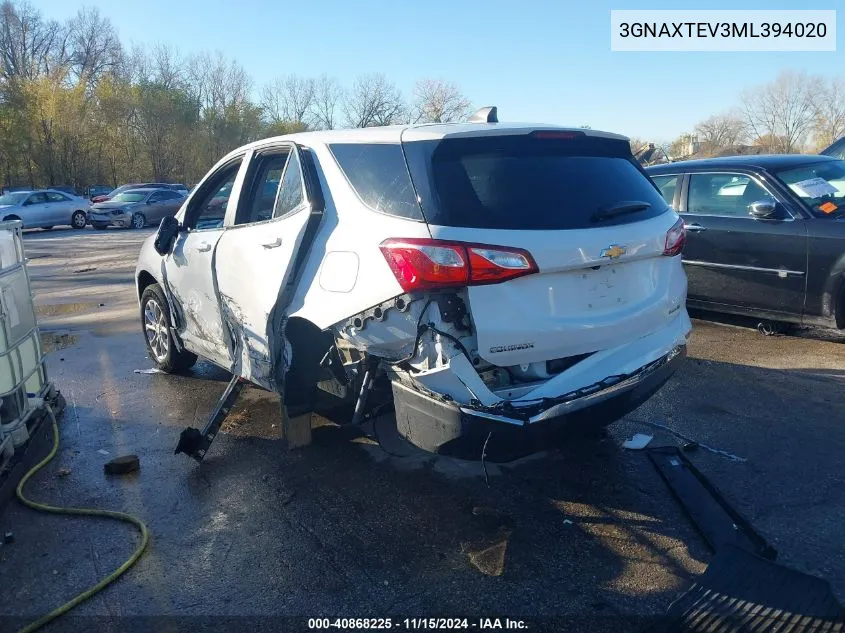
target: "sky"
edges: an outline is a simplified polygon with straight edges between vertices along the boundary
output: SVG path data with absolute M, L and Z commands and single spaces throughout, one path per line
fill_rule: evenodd
M 124 44 L 169 44 L 185 54 L 218 50 L 242 64 L 258 86 L 286 73 L 313 76 L 327 73 L 348 86 L 356 75 L 381 71 L 408 96 L 418 78 L 437 78 L 455 82 L 475 105 L 497 105 L 500 120 L 588 126 L 654 141 L 668 141 L 692 129 L 698 121 L 736 106 L 742 91 L 773 80 L 783 68 L 845 77 L 845 4 L 840 0 L 701 0 L 693 4 L 676 1 L 573 0 L 426 0 L 422 2 L 361 0 L 160 0 L 118 1 L 30 0 L 47 17 L 61 20 L 75 14 L 83 5 L 97 7 L 116 27 Z M 610 9 L 675 9 L 679 8 L 718 9 L 838 9 L 837 52 L 742 53 L 610 52 Z

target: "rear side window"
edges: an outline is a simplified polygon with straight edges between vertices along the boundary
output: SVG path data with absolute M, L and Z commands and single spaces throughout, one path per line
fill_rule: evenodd
M 338 164 L 360 199 L 372 210 L 390 215 L 416 220 L 424 220 L 408 173 L 401 144 L 337 144 L 329 145 Z
M 413 182 L 422 201 L 422 208 L 428 222 L 435 225 L 514 230 L 548 230 L 575 229 L 624 224 L 655 217 L 667 211 L 667 205 L 660 193 L 633 161 L 628 142 L 577 134 L 557 136 L 552 132 L 532 134 L 474 137 L 406 143 L 406 152 Z M 629 209 L 621 214 L 611 212 L 622 207 Z

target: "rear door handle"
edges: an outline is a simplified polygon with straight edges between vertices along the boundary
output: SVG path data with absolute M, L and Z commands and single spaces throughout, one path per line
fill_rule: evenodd
M 200 242 L 202 243 L 198 244 L 197 249 L 200 252 L 207 252 L 211 250 L 211 244 L 210 244 L 206 242 Z
M 685 224 L 686 231 L 695 233 L 698 232 L 702 232 L 706 230 L 706 228 L 696 223 L 692 224 Z
M 280 247 L 282 244 L 282 238 L 280 237 L 275 240 L 275 241 L 269 243 L 265 243 L 261 245 L 266 249 L 270 249 Z

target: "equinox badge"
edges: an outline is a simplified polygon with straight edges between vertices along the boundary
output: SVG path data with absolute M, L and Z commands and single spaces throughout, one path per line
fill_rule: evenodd
M 622 246 L 614 244 L 602 250 L 600 254 L 601 257 L 606 257 L 611 259 L 615 259 L 625 254 L 627 249 Z

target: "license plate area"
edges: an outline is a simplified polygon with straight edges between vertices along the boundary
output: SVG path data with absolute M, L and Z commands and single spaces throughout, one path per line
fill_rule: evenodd
M 628 303 L 627 290 L 628 286 L 623 267 L 612 265 L 599 267 L 595 269 L 585 269 L 578 272 L 576 282 L 577 291 L 575 297 L 581 309 L 585 311 L 603 311 L 620 307 Z

